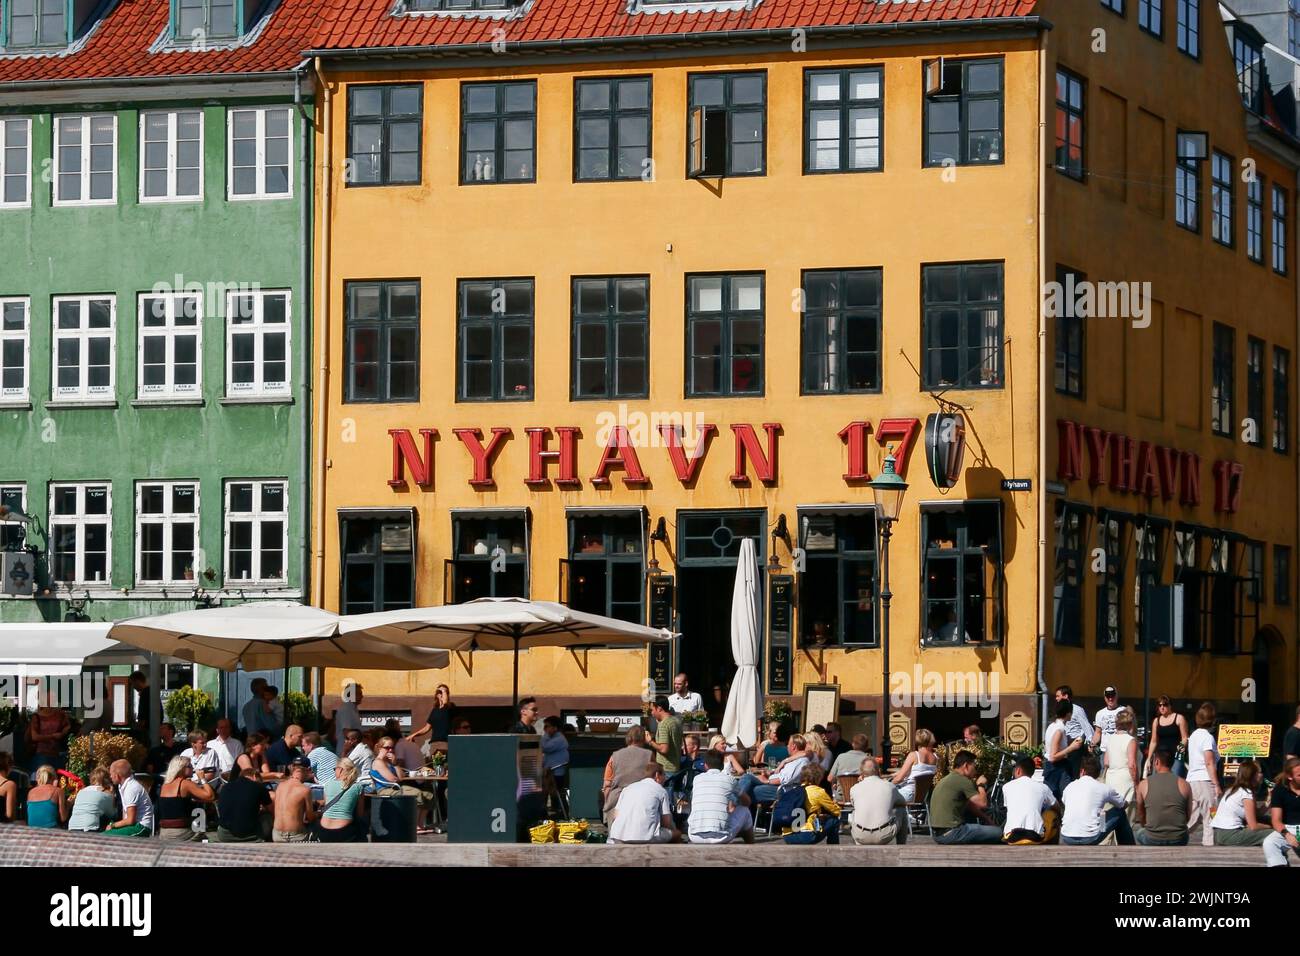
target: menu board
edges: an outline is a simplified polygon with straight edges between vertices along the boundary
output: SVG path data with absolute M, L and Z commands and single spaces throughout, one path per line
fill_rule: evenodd
M 773 575 L 769 582 L 769 631 L 766 694 L 771 695 L 789 695 L 793 693 L 792 679 L 794 577 L 787 575 Z
M 1270 754 L 1271 744 L 1272 726 L 1267 724 L 1222 724 L 1218 731 L 1218 747 L 1222 757 L 1266 757 Z
M 674 615 L 675 583 L 673 577 L 668 575 L 656 575 L 651 578 L 649 589 L 649 626 L 673 631 Z M 673 657 L 676 640 L 652 643 L 649 647 L 649 664 L 648 679 L 655 694 L 668 693 L 675 675 Z

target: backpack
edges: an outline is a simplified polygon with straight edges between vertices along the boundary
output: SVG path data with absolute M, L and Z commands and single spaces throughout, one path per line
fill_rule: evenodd
M 796 828 L 795 821 L 796 814 L 800 815 L 800 827 L 806 821 L 807 815 L 805 807 L 806 803 L 806 796 L 803 786 L 796 785 L 780 790 L 774 803 L 772 814 L 772 829 Z

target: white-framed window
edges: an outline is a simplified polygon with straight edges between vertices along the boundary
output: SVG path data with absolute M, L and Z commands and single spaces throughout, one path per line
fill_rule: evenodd
M 117 202 L 117 116 L 113 114 L 57 115 L 54 122 L 54 205 L 111 205 Z
M 257 583 L 283 583 L 287 580 L 288 514 L 287 480 L 228 480 L 225 489 L 225 578 L 227 586 Z
M 201 297 L 198 293 L 164 294 L 147 293 L 139 296 L 138 396 L 142 399 L 159 398 L 194 397 L 200 394 L 202 361 L 201 350 Z
M 26 483 L 0 483 L 0 504 L 10 511 L 26 514 Z M 7 550 L 20 547 L 25 542 L 26 528 L 23 522 L 0 519 L 0 550 Z
M 0 298 L 0 405 L 7 403 L 25 403 L 29 400 L 30 322 L 30 300 L 25 297 Z
M 49 527 L 50 570 L 53 581 L 69 584 L 109 583 L 111 571 L 111 532 L 112 516 L 111 485 L 105 482 L 82 482 L 78 483 L 51 483 L 50 488 Z
M 195 578 L 199 547 L 199 487 L 197 481 L 141 481 L 136 483 L 136 534 L 135 538 L 137 582 L 141 584 L 178 583 Z
M 77 296 L 54 298 L 53 399 L 58 400 L 100 400 L 113 396 L 115 373 L 115 296 Z
M 293 188 L 292 161 L 292 110 L 286 107 L 253 109 L 231 109 L 228 114 L 228 199 L 233 200 L 253 200 L 291 197 Z
M 0 209 L 19 208 L 29 208 L 31 203 L 31 119 L 24 117 L 0 117 Z
M 141 202 L 184 202 L 201 200 L 203 195 L 203 114 L 201 110 L 143 112 L 140 117 L 140 174 L 139 193 Z
M 227 395 L 231 397 L 268 397 L 289 395 L 291 386 L 290 355 L 290 335 L 291 297 L 288 291 L 259 291 L 250 292 L 231 292 L 227 300 Z

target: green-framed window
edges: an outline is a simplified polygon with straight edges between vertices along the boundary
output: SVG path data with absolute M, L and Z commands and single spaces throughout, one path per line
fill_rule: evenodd
M 799 541 L 806 554 L 806 566 L 799 579 L 799 629 L 803 646 L 830 644 L 859 647 L 877 645 L 879 640 L 877 534 L 874 510 L 869 508 L 846 508 L 842 511 L 812 510 L 799 512 Z
M 976 262 L 968 263 L 923 265 L 922 270 L 923 302 L 923 384 L 926 389 L 990 389 L 1003 387 L 1004 352 L 1003 331 L 1004 317 L 1003 262 Z
M 572 398 L 576 400 L 618 398 L 625 399 L 648 397 L 649 329 L 649 276 L 627 276 L 623 277 L 575 277 L 572 281 Z
M 1288 210 L 1287 191 L 1277 184 L 1272 185 L 1272 264 L 1274 272 L 1280 275 L 1286 275 L 1288 271 Z
M 879 393 L 882 387 L 882 270 L 878 269 L 805 271 L 803 275 L 803 306 L 801 336 L 801 394 Z
M 644 536 L 645 528 L 645 513 L 639 509 L 622 514 L 572 514 L 568 515 L 569 535 L 569 562 L 567 580 L 567 605 L 573 609 L 639 624 L 644 622 L 645 586 Z
M 1153 622 L 1147 618 L 1155 609 L 1154 600 L 1163 584 L 1164 549 L 1171 524 L 1165 519 L 1154 518 L 1149 515 L 1138 515 L 1134 520 L 1133 542 L 1135 557 L 1135 605 L 1137 610 L 1135 645 L 1138 650 L 1144 650 L 1147 632 L 1153 627 Z M 1169 640 L 1162 638 L 1153 642 L 1153 648 L 1167 645 Z
M 1246 224 L 1247 254 L 1250 261 L 1262 265 L 1264 261 L 1264 186 L 1263 177 L 1257 174 L 1247 183 L 1247 215 Z
M 344 328 L 347 352 L 344 402 L 411 402 L 419 399 L 419 348 L 420 284 L 418 280 L 346 281 L 344 288 L 345 311 Z
M 652 155 L 652 79 L 644 77 L 576 79 L 574 91 L 574 180 L 582 182 L 647 179 Z
M 922 507 L 922 642 L 928 646 L 952 646 L 1001 643 L 1003 631 L 1003 605 L 1002 508 L 1000 502 L 968 502 L 933 508 Z
M 423 86 L 417 84 L 407 85 L 364 84 L 348 87 L 347 144 L 348 160 L 344 183 L 349 187 L 418 184 L 421 180 Z
M 1274 587 L 1274 603 L 1280 606 L 1289 606 L 1291 602 L 1291 547 L 1282 545 L 1274 545 L 1273 551 Z
M 1085 91 L 1083 78 L 1059 66 L 1056 72 L 1056 120 L 1055 165 L 1057 171 L 1071 178 L 1082 181 L 1085 176 Z
M 1163 0 L 1138 0 L 1138 25 L 1141 30 L 1158 39 L 1163 39 Z
M 1200 53 L 1200 0 L 1176 0 L 1176 23 L 1177 27 L 1176 42 L 1178 50 L 1193 58 L 1199 59 Z
M 765 71 L 754 72 L 691 74 L 688 79 L 689 93 L 687 124 L 688 138 L 687 172 L 689 177 L 760 176 L 766 173 L 767 76 Z
M 1246 370 L 1246 413 L 1253 426 L 1254 434 L 1249 443 L 1261 448 L 1264 444 L 1265 388 L 1265 370 L 1264 366 L 1266 347 L 1264 341 L 1252 336 L 1247 337 Z
M 1082 585 L 1085 568 L 1084 539 L 1089 508 L 1058 500 L 1055 510 L 1055 556 L 1053 594 L 1054 602 L 1053 636 L 1055 644 L 1082 647 Z
M 70 0 L 5 0 L 3 7 L 4 19 L 0 26 L 0 36 L 6 49 L 16 49 L 63 46 L 71 41 L 69 22 Z
M 829 70 L 805 70 L 805 147 L 804 174 L 881 171 L 883 167 L 884 73 L 882 66 Z
M 1061 313 L 1055 316 L 1055 388 L 1058 393 L 1072 397 L 1082 399 L 1085 393 L 1086 343 L 1086 323 L 1079 307 L 1079 299 L 1085 287 L 1086 275 L 1059 264 L 1056 270 L 1056 279 L 1063 291 Z M 1069 294 L 1073 288 L 1075 295 Z
M 432 11 L 486 11 L 507 10 L 510 6 L 519 4 L 519 0 L 407 0 L 406 6 L 407 10 L 419 12 Z
M 471 512 L 453 514 L 453 560 L 446 566 L 453 603 L 461 603 L 483 597 L 529 597 L 529 541 L 527 512 L 475 514 Z
M 994 165 L 1004 163 L 1004 75 L 1003 58 L 987 59 L 945 59 L 925 62 L 926 90 L 924 109 L 924 166 L 963 165 Z
M 1287 454 L 1289 450 L 1289 409 L 1290 405 L 1289 392 L 1289 350 L 1276 346 L 1273 350 L 1273 427 L 1272 446 L 1274 451 L 1280 454 Z
M 466 83 L 462 85 L 461 120 L 461 185 L 469 185 L 509 182 L 534 182 L 536 178 L 537 122 L 537 86 L 535 81 L 494 83 Z
M 1232 157 L 1216 150 L 1212 155 L 1211 168 L 1211 234 L 1214 241 L 1230 248 L 1235 245 L 1234 161 Z
M 686 390 L 688 397 L 713 396 L 762 395 L 764 386 L 764 355 L 765 277 L 763 273 L 726 275 L 693 275 L 687 277 L 687 348 Z
M 342 553 L 340 603 L 344 614 L 413 608 L 415 596 L 415 529 L 410 511 L 344 513 L 340 515 L 340 549 Z
M 210 39 L 230 38 L 242 35 L 246 11 L 256 6 L 259 0 L 171 0 L 172 35 L 175 40 L 184 41 L 201 38 Z
M 1124 585 L 1126 570 L 1126 526 L 1130 520 L 1128 516 L 1103 512 L 1096 521 L 1097 547 L 1103 552 L 1105 564 L 1097 584 L 1096 617 L 1096 642 L 1099 649 L 1123 650 L 1125 596 Z
M 1212 432 L 1217 435 L 1231 438 L 1233 434 L 1233 402 L 1235 390 L 1235 332 L 1231 327 L 1214 322 L 1213 336 L 1211 415 Z
M 534 280 L 530 278 L 462 280 L 458 283 L 458 401 L 528 401 L 533 398 L 534 332 Z

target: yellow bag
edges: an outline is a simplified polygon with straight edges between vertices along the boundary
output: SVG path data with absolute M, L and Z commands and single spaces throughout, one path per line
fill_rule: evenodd
M 530 829 L 531 844 L 548 844 L 557 842 L 557 824 L 553 821 L 547 821 Z
M 560 823 L 558 827 L 560 844 L 585 844 L 588 830 L 588 821 L 583 821 L 567 821 Z

